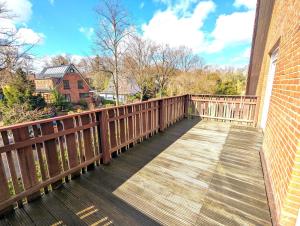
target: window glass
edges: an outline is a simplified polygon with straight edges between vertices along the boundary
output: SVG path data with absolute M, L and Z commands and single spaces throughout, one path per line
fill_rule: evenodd
M 84 88 L 83 81 L 84 80 L 79 80 L 78 83 L 78 89 L 83 89 Z

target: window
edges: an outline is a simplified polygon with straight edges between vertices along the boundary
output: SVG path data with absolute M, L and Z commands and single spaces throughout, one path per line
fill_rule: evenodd
M 88 98 L 89 97 L 89 93 L 80 93 L 79 95 L 80 99 Z
M 71 102 L 71 98 L 70 94 L 64 94 L 64 96 L 67 102 Z
M 63 80 L 63 83 L 64 89 L 70 89 L 69 81 L 67 80 Z
M 273 83 L 276 70 L 276 67 L 278 55 L 278 47 L 276 50 L 272 52 L 270 59 L 269 74 L 268 72 L 266 87 L 264 99 L 263 106 L 261 121 L 261 128 L 264 130 L 266 126 L 268 117 L 269 109 L 272 93 Z
M 83 80 L 78 80 L 77 84 L 78 82 L 78 89 L 84 89 Z

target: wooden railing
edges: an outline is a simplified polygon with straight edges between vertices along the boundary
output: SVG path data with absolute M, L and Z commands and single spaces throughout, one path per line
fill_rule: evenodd
M 191 95 L 189 99 L 190 112 L 189 113 L 193 116 L 199 116 L 204 119 L 226 122 L 233 122 L 252 126 L 256 126 L 257 122 L 258 110 L 258 104 L 259 98 L 255 96 L 226 96 L 204 95 Z
M 19 124 L 0 128 L 0 213 L 8 212 L 17 206 L 22 206 L 24 202 L 29 202 L 35 199 L 75 177 L 76 177 L 102 163 L 109 163 L 112 155 L 151 136 L 159 131 L 163 131 L 168 127 L 189 114 L 209 119 L 216 120 L 244 123 L 251 125 L 256 125 L 257 109 L 257 97 L 231 96 L 187 95 L 159 99 L 116 107 L 102 109 L 37 121 Z
M 29 202 L 40 197 L 44 193 L 48 193 L 49 190 L 59 187 L 63 182 L 67 182 L 73 178 L 79 176 L 87 170 L 89 170 L 102 163 L 108 163 L 111 159 L 112 154 L 117 153 L 121 150 L 145 139 L 159 131 L 162 131 L 175 122 L 187 116 L 188 109 L 188 95 L 153 100 L 144 102 L 92 111 L 26 123 L 0 128 L 0 213 L 8 212 L 16 206 L 22 206 L 24 201 Z

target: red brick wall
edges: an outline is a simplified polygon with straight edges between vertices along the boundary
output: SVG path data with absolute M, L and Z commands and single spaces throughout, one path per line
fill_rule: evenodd
M 281 226 L 295 225 L 296 220 L 300 204 L 300 12 L 300 0 L 276 0 L 274 6 L 273 12 L 268 32 L 265 48 L 255 50 L 258 51 L 263 51 L 262 65 L 260 71 L 256 95 L 261 96 L 262 103 L 260 107 L 261 113 L 265 93 L 266 83 L 270 60 L 270 52 L 279 40 L 279 53 L 268 116 L 266 128 L 264 132 L 263 153 L 265 159 L 276 209 L 276 213 L 278 222 Z M 253 57 L 259 54 L 254 52 Z M 263 3 L 269 0 L 262 0 Z M 262 118 L 260 114 L 259 120 Z
M 89 93 L 89 87 L 85 81 L 83 83 L 83 89 L 78 89 L 78 83 L 76 83 L 80 80 L 83 80 L 81 76 L 77 73 L 69 73 L 64 76 L 63 80 L 68 80 L 69 82 L 70 89 L 65 89 L 64 90 L 63 81 L 58 85 L 57 90 L 63 95 L 65 94 L 69 94 L 71 98 L 71 102 L 73 103 L 77 103 L 80 101 L 80 97 L 79 94 L 82 93 Z M 92 101 L 92 97 L 83 99 L 89 103 Z

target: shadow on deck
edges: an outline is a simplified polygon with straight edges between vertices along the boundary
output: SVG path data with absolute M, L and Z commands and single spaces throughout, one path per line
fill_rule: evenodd
M 158 134 L 128 150 L 113 160 L 109 166 L 101 166 L 64 185 L 64 187 L 49 194 L 0 220 L 0 225 L 111 225 L 156 225 L 160 224 L 171 225 L 271 225 L 270 217 L 259 155 L 262 140 L 260 134 L 252 128 L 209 122 L 200 122 L 196 119 L 179 122 L 162 133 Z

